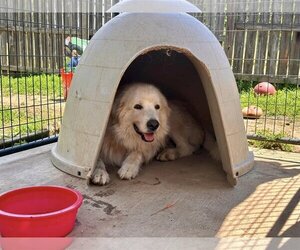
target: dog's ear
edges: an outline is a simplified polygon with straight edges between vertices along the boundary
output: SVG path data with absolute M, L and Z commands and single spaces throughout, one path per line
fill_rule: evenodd
M 111 112 L 110 116 L 112 120 L 113 121 L 117 123 L 121 120 L 122 120 L 122 116 L 123 118 L 125 114 L 125 104 L 124 100 L 121 99 L 123 98 L 115 98 L 114 103 L 113 103 Z
M 165 111 L 166 109 L 166 114 L 168 118 L 170 117 L 171 109 L 168 104 L 168 102 L 166 102 Z
M 168 101 L 164 95 L 161 99 L 162 105 L 166 116 L 169 117 L 171 112 L 171 108 L 170 107 Z

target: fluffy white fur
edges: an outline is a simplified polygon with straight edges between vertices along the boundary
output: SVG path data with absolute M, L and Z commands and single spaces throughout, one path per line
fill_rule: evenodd
M 173 102 L 168 102 L 162 93 L 157 88 L 152 85 L 144 83 L 134 83 L 126 87 L 115 99 L 100 153 L 100 158 L 96 168 L 90 171 L 88 178 L 93 184 L 103 185 L 108 183 L 110 179 L 106 169 L 106 165 L 115 165 L 120 167 L 118 174 L 121 179 L 131 179 L 136 177 L 140 169 L 141 165 L 150 161 L 156 156 L 156 160 L 165 161 L 174 160 L 178 158 L 190 155 L 198 149 L 201 144 L 210 151 L 214 158 L 218 158 L 218 152 L 215 140 L 207 134 L 205 135 L 203 130 L 181 103 Z M 159 123 L 159 127 L 154 131 L 150 130 L 146 123 L 150 120 L 155 120 Z M 169 138 L 174 142 L 175 146 L 168 146 L 167 141 Z

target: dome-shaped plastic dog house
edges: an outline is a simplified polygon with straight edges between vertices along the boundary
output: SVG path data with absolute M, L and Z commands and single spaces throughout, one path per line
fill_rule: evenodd
M 142 81 L 156 84 L 167 97 L 180 99 L 188 102 L 191 111 L 194 115 L 206 128 L 214 133 L 218 143 L 223 167 L 231 184 L 235 184 L 237 177 L 246 173 L 253 167 L 254 158 L 252 152 L 249 152 L 242 116 L 236 82 L 226 56 L 219 42 L 206 26 L 190 15 L 182 12 L 195 12 L 200 10 L 183 0 L 174 1 L 166 0 L 152 0 L 155 4 L 145 0 L 129 0 L 120 2 L 112 8 L 112 12 L 127 12 L 118 15 L 103 26 L 92 38 L 81 59 L 74 76 L 65 109 L 58 144 L 52 149 L 52 161 L 56 167 L 70 174 L 84 178 L 97 162 L 103 138 L 116 92 L 119 86 L 134 81 Z M 166 2 L 178 3 L 169 11 Z

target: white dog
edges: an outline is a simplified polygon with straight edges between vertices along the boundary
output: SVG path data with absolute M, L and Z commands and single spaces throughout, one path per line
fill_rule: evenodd
M 126 87 L 115 99 L 110 117 L 104 137 L 99 160 L 96 168 L 91 170 L 88 175 L 88 181 L 96 184 L 103 185 L 109 183 L 109 176 L 106 170 L 106 165 L 115 165 L 120 167 L 118 173 L 121 179 L 131 179 L 136 177 L 140 169 L 141 165 L 150 161 L 156 156 L 156 159 L 162 161 L 168 161 L 193 154 L 202 144 L 211 154 L 213 158 L 218 159 L 218 150 L 216 142 L 208 133 L 204 133 L 202 128 L 187 111 L 185 107 L 180 103 L 172 102 L 168 102 L 164 95 L 157 88 L 152 85 L 144 83 L 134 83 Z M 174 145 L 173 147 L 167 146 L 170 138 Z

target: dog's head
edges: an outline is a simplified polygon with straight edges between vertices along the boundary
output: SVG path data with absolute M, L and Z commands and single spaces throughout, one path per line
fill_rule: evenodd
M 169 127 L 168 125 L 168 121 L 170 110 L 166 99 L 162 93 L 155 87 L 153 85 L 141 83 L 136 83 L 125 88 L 117 99 L 114 106 L 113 112 L 116 116 L 119 129 L 119 133 L 123 131 L 125 135 L 137 137 L 145 142 L 150 143 L 156 140 L 161 140 L 168 132 Z

